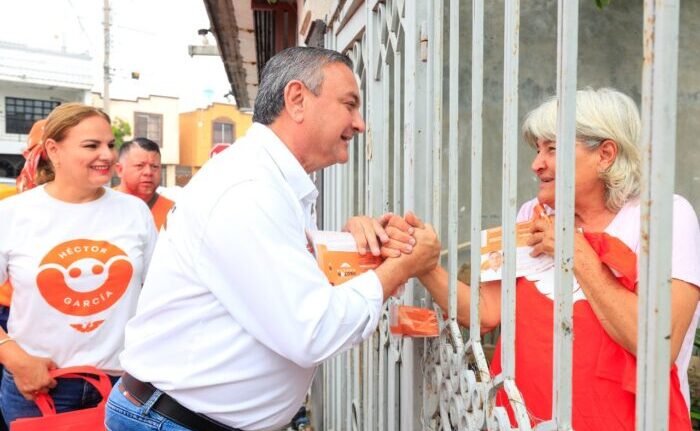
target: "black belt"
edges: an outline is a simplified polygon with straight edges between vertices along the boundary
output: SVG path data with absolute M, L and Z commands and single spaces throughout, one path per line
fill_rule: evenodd
M 150 409 L 156 412 L 176 423 L 193 431 L 243 431 L 239 429 L 226 426 L 210 419 L 203 415 L 194 412 L 183 406 L 171 397 L 163 392 Z M 124 388 L 119 388 L 123 395 L 133 403 L 132 398 L 137 401 L 142 405 L 148 401 L 156 390 L 152 384 L 142 382 L 127 373 L 124 373 L 121 380 Z

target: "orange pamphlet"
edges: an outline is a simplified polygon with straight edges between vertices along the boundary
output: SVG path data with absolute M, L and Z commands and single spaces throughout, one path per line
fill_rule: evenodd
M 412 337 L 435 337 L 439 335 L 439 326 L 437 316 L 434 310 L 411 306 L 394 304 L 390 310 L 390 325 L 389 329 L 392 335 Z
M 309 233 L 310 247 L 320 267 L 332 285 L 338 285 L 380 265 L 383 260 L 380 256 L 375 256 L 368 252 L 363 256 L 357 252 L 357 245 L 352 235 L 346 232 L 315 231 Z
M 483 282 L 487 281 L 502 280 L 502 274 L 503 255 L 502 244 L 502 229 L 500 226 L 494 228 L 486 229 L 481 232 L 481 256 L 480 279 Z M 529 256 L 533 248 L 527 245 L 527 241 L 530 236 L 530 231 L 533 221 L 516 223 L 516 277 L 521 277 L 541 272 L 550 268 L 554 265 L 554 261 L 552 257 L 543 254 L 536 257 Z

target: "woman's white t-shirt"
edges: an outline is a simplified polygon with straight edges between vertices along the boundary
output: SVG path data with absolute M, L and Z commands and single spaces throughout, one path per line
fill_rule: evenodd
M 125 323 L 134 314 L 137 300 L 153 250 L 157 235 L 151 214 L 143 201 L 133 196 L 107 189 L 104 195 L 94 201 L 77 204 L 68 203 L 52 198 L 42 186 L 0 201 L 0 284 L 9 278 L 13 288 L 8 333 L 31 355 L 51 358 L 58 366 L 91 365 L 114 375 L 122 370 L 117 356 L 123 348 Z

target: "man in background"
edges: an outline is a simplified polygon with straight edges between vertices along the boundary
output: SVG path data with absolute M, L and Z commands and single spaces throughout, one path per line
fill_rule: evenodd
M 164 223 L 168 212 L 174 204 L 174 202 L 155 192 L 161 181 L 161 157 L 159 145 L 149 139 L 140 137 L 123 143 L 119 150 L 118 162 L 115 166 L 117 174 L 122 182 L 115 188 L 120 191 L 139 197 L 148 205 L 154 218 L 155 225 L 158 232 Z

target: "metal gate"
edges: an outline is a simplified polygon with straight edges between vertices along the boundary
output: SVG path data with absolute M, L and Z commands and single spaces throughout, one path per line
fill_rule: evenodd
M 446 247 L 443 262 L 450 274 L 450 302 L 440 336 L 435 339 L 399 339 L 389 335 L 387 305 L 377 332 L 364 344 L 334 358 L 322 367 L 323 430 L 443 430 L 512 429 L 505 409 L 494 406 L 495 389 L 506 388 L 520 430 L 531 429 L 529 415 L 514 381 L 515 297 L 515 223 L 517 199 L 520 1 L 505 0 L 503 28 L 484 30 L 484 1 L 432 0 L 346 1 L 330 20 L 325 46 L 350 54 L 362 94 L 367 133 L 357 137 L 347 165 L 330 167 L 323 176 L 323 228 L 338 229 L 353 214 L 402 213 L 409 208 L 434 225 Z M 671 216 L 675 152 L 679 1 L 644 1 L 644 54 L 641 80 L 643 133 L 642 251 L 640 255 L 637 424 L 639 430 L 667 430 L 669 361 L 670 295 Z M 479 248 L 483 217 L 483 157 L 484 37 L 495 31 L 503 32 L 503 82 L 501 224 L 512 227 L 503 230 L 504 258 L 501 332 L 503 347 L 503 373 L 490 376 L 479 330 L 478 289 L 471 289 L 471 328 L 464 332 L 456 322 L 456 280 L 460 256 L 470 259 L 472 268 L 479 268 L 479 254 L 468 251 Z M 572 292 L 574 152 L 579 10 L 579 0 L 560 0 L 550 6 L 557 9 L 557 93 L 560 97 L 557 162 L 556 276 L 554 338 L 555 346 L 552 421 L 536 423 L 535 429 L 571 430 Z M 471 103 L 468 112 L 459 112 L 460 88 L 460 30 L 471 32 Z M 401 297 L 390 301 L 433 307 L 424 290 L 411 281 Z M 471 7 L 471 22 L 460 22 L 460 2 Z M 460 135 L 461 117 L 468 117 L 469 137 Z M 460 167 L 460 145 L 471 161 Z M 478 286 L 478 271 L 472 271 L 471 286 Z M 460 198 L 467 187 L 469 201 Z

